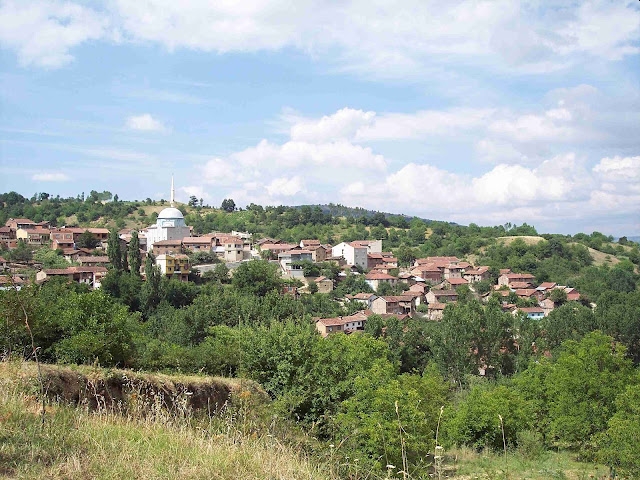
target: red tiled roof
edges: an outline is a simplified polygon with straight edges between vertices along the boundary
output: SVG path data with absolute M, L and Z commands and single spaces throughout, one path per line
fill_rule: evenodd
M 178 246 L 182 244 L 182 240 L 161 240 L 163 241 L 154 242 L 154 247 L 157 246 Z
M 544 313 L 544 310 L 542 308 L 538 307 L 519 307 L 518 310 L 519 310 L 526 313 L 540 313 L 540 314 Z
M 437 302 L 433 302 L 435 303 L 428 304 L 428 309 L 431 310 L 444 310 L 447 304 Z
M 538 288 L 541 289 L 550 289 L 554 288 L 557 284 L 554 282 L 544 282 L 540 284 Z
M 462 278 L 450 278 L 446 280 L 450 285 L 464 285 L 469 283 L 466 279 Z
M 366 274 L 366 280 L 397 280 L 397 278 L 388 274 L 387 274 L 380 272 L 374 271 L 372 271 Z
M 78 257 L 77 261 L 82 264 L 83 263 L 109 263 L 109 260 L 110 261 L 108 256 L 81 256 L 83 257 Z

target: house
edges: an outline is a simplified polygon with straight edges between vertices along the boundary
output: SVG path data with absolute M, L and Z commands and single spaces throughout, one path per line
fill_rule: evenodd
M 389 269 L 398 267 L 398 261 L 396 257 L 394 257 L 392 253 L 388 252 L 383 252 L 381 253 L 371 253 L 367 254 L 367 259 L 369 268 L 375 268 L 379 266 L 384 266 Z
M 427 318 L 433 321 L 438 321 L 442 320 L 443 316 L 444 309 L 446 308 L 446 303 L 434 303 L 428 303 Z
M 24 279 L 19 276 L 15 275 L 0 275 L 0 290 L 9 290 L 14 289 L 19 290 L 27 283 Z
M 330 293 L 333 289 L 333 281 L 325 276 L 320 276 L 313 278 L 309 277 L 305 279 L 307 281 L 307 285 L 311 281 L 315 282 L 318 288 L 317 293 Z
M 80 250 L 76 250 L 75 248 L 71 247 L 69 248 L 62 248 L 62 254 L 67 262 L 71 263 L 76 262 L 77 262 L 78 258 L 82 256 L 89 256 L 84 252 Z
M 429 257 L 419 258 L 414 261 L 414 266 L 416 267 L 427 264 L 432 264 L 436 266 L 442 270 L 448 265 L 453 264 L 457 264 L 461 260 L 454 256 L 431 256 Z
M 101 281 L 107 273 L 107 269 L 103 266 L 72 266 L 65 269 L 44 269 L 36 274 L 36 281 L 41 282 L 45 281 L 52 277 L 66 277 L 69 281 L 74 282 L 87 284 L 94 289 L 100 288 Z
M 518 297 L 526 299 L 530 299 L 530 298 L 534 297 L 539 300 L 542 300 L 542 296 L 541 292 L 540 292 L 535 289 L 530 288 L 526 288 L 524 289 L 516 289 L 515 292 Z
M 182 239 L 182 244 L 185 250 L 188 250 L 194 252 L 204 252 L 211 253 L 213 248 L 215 244 L 215 240 L 213 236 L 197 236 L 195 237 L 186 237 Z
M 498 276 L 498 285 L 500 286 L 505 285 L 511 288 L 511 284 L 515 282 L 523 282 L 527 283 L 532 284 L 535 278 L 532 274 L 526 273 L 508 273 Z
M 392 287 L 396 285 L 398 280 L 397 278 L 386 273 L 373 271 L 366 274 L 365 279 L 366 283 L 373 289 L 377 291 L 381 284 L 384 283 L 388 284 Z
M 305 261 L 310 262 L 312 261 L 312 252 L 307 250 L 292 250 L 278 254 L 278 260 L 283 273 L 290 278 L 304 278 L 304 273 L 303 268 L 300 263 Z
M 1 227 L 0 228 L 0 242 L 7 241 L 15 239 L 15 234 L 16 232 L 9 227 L 7 226 L 3 226 Z
M 537 290 L 546 293 L 553 289 L 557 287 L 557 284 L 554 282 L 543 282 L 535 289 Z
M 286 243 L 272 243 L 266 242 L 258 245 L 258 247 L 260 252 L 268 252 L 268 256 L 271 258 L 277 258 L 280 253 L 286 252 L 295 249 L 297 245 Z
M 5 227 L 9 227 L 9 229 L 15 232 L 19 229 L 23 229 L 27 230 L 33 228 L 35 228 L 36 224 L 35 222 L 29 219 L 23 218 L 9 218 L 5 223 Z
M 475 268 L 465 270 L 463 277 L 465 279 L 470 283 L 474 283 L 482 281 L 489 280 L 491 275 L 490 274 L 488 266 L 480 266 Z
M 429 290 L 429 286 L 423 283 L 415 283 L 409 287 L 409 291 L 419 293 L 424 296 Z
M 555 307 L 555 303 L 549 298 L 545 298 L 539 302 L 539 306 L 543 309 L 544 313 L 544 316 L 548 316 L 550 313 Z
M 368 245 L 362 245 L 361 242 L 350 242 L 352 243 L 342 242 L 333 247 L 331 253 L 333 257 L 343 257 L 348 265 L 354 265 L 366 270 L 368 267 Z
M 407 315 L 411 316 L 415 314 L 415 298 L 411 295 L 400 295 L 396 296 L 381 296 L 375 299 L 372 303 L 372 311 L 377 314 L 390 314 Z
M 364 330 L 367 318 L 366 312 L 362 311 L 349 316 L 320 319 L 316 320 L 316 328 L 320 334 L 324 337 L 334 333 L 350 333 L 356 331 L 360 331 Z
M 579 301 L 581 297 L 580 293 L 574 288 L 570 287 L 565 287 L 564 289 L 567 294 L 567 301 Z
M 76 261 L 82 266 L 102 266 L 106 267 L 110 262 L 108 256 L 78 256 Z
M 426 299 L 428 304 L 437 303 L 443 303 L 456 302 L 458 298 L 457 292 L 454 290 L 430 290 L 426 295 Z
M 460 262 L 458 263 L 451 263 L 445 266 L 443 270 L 443 275 L 445 279 L 456 278 L 462 278 L 463 273 L 465 269 L 470 265 L 465 262 Z
M 173 277 L 178 279 L 181 281 L 188 281 L 188 276 L 190 272 L 190 265 L 188 256 L 183 254 L 167 254 L 163 253 L 156 256 L 155 263 L 159 267 L 162 274 L 169 277 Z
M 21 240 L 25 242 L 30 245 L 48 245 L 50 238 L 50 230 L 42 227 L 34 226 L 28 229 L 23 228 L 19 228 L 16 232 L 16 239 Z
M 153 251 L 154 255 L 158 256 L 162 254 L 178 254 L 182 253 L 182 239 L 173 239 L 171 240 L 166 240 L 156 241 L 153 245 Z
M 352 246 L 357 248 L 361 247 L 365 247 L 367 250 L 367 254 L 376 253 L 382 253 L 382 240 L 359 240 L 351 242 Z
M 421 264 L 413 268 L 411 271 L 412 274 L 421 278 L 425 281 L 433 285 L 440 283 L 443 279 L 443 271 L 434 264 L 430 263 L 428 264 Z
M 304 239 L 306 240 L 301 240 L 299 245 L 301 248 L 310 250 L 313 248 L 321 246 L 321 242 L 319 240 L 315 239 Z
M 353 302 L 357 302 L 363 305 L 366 310 L 372 310 L 373 305 L 373 301 L 378 298 L 375 294 L 371 293 L 366 293 L 362 292 L 355 295 L 345 295 L 347 299 Z
M 450 277 L 443 282 L 443 286 L 446 288 L 451 289 L 455 289 L 460 286 L 463 285 L 468 285 L 468 281 L 463 278 L 459 277 Z
M 8 268 L 8 264 L 7 260 L 3 257 L 0 256 L 0 271 L 3 271 L 7 269 Z
M 541 320 L 544 316 L 544 309 L 541 307 L 518 307 L 513 312 L 514 316 L 518 311 L 522 312 L 526 314 L 527 318 L 535 320 Z
M 244 242 L 242 238 L 231 235 L 216 235 L 216 241 L 215 248 L 217 253 L 219 248 L 223 249 L 221 254 L 226 262 L 238 262 L 244 260 Z

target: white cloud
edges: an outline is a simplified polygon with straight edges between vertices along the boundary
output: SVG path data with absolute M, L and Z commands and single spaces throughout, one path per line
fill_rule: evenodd
M 146 113 L 141 115 L 135 116 L 130 116 L 126 121 L 126 127 L 132 130 L 146 131 L 153 132 L 161 132 L 166 130 L 166 128 L 160 121 L 155 119 L 150 115 L 150 114 Z
M 284 177 L 280 177 L 273 180 L 265 187 L 269 195 L 273 197 L 283 196 L 290 197 L 300 193 L 304 188 L 304 182 L 298 175 L 290 178 Z
M 331 115 L 323 116 L 320 120 L 291 117 L 289 119 L 293 124 L 290 129 L 290 135 L 292 140 L 296 141 L 319 142 L 323 142 L 354 138 L 360 129 L 365 126 L 371 125 L 374 119 L 375 112 L 370 111 L 366 112 L 349 108 L 344 108 Z
M 25 66 L 33 65 L 51 68 L 60 67 L 72 61 L 73 57 L 69 52 L 72 48 L 90 40 L 102 39 L 107 33 L 108 21 L 95 11 L 73 2 L 34 0 L 25 1 L 5 0 L 0 7 L 0 43 L 16 51 L 21 64 Z
M 23 63 L 58 67 L 72 60 L 70 49 L 87 41 L 98 39 L 159 43 L 171 51 L 181 48 L 219 52 L 252 52 L 293 48 L 317 58 L 324 58 L 341 69 L 388 78 L 405 78 L 431 72 L 438 68 L 451 69 L 451 64 L 483 65 L 490 70 L 532 73 L 545 73 L 594 58 L 612 62 L 639 52 L 637 42 L 640 31 L 640 13 L 634 3 L 614 0 L 590 0 L 568 4 L 559 0 L 536 5 L 527 0 L 499 0 L 488 2 L 461 0 L 445 3 L 434 0 L 408 0 L 402 3 L 355 0 L 340 2 L 305 0 L 296 3 L 294 9 L 287 0 L 234 2 L 230 1 L 186 0 L 175 2 L 164 0 L 116 0 L 84 6 L 78 1 L 41 0 L 25 2 L 7 0 L 0 11 L 0 40 L 17 52 Z
M 33 181 L 46 182 L 63 182 L 71 179 L 66 174 L 58 172 L 44 172 L 42 173 L 35 174 L 31 177 Z
M 640 180 L 640 156 L 625 157 L 616 156 L 612 158 L 607 157 L 602 159 L 593 169 L 593 171 L 609 179 L 616 179 L 628 181 L 635 181 Z

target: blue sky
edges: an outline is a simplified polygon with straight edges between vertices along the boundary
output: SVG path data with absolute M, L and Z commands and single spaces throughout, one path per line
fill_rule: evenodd
M 528 222 L 543 232 L 569 233 L 598 231 L 615 235 L 640 235 L 640 3 L 633 1 L 502 0 L 488 1 L 276 1 L 138 0 L 70 1 L 51 0 L 0 0 L 0 189 L 30 196 L 39 191 L 69 196 L 92 190 L 109 190 L 124 199 L 169 198 L 170 175 L 174 173 L 178 200 L 186 202 L 191 194 L 214 206 L 230 196 L 239 206 L 318 203 L 338 203 L 441 220 L 487 225 Z

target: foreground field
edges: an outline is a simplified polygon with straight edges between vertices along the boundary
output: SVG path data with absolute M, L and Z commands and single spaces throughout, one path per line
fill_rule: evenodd
M 0 478 L 101 479 L 125 478 L 130 479 L 300 479 L 315 480 L 403 478 L 398 469 L 390 469 L 384 478 L 359 469 L 356 462 L 338 458 L 331 449 L 309 439 L 297 438 L 278 423 L 275 416 L 256 414 L 268 406 L 256 385 L 248 382 L 239 390 L 240 381 L 178 376 L 144 375 L 131 372 L 83 368 L 44 367 L 45 384 L 55 389 L 64 385 L 68 394 L 76 390 L 77 379 L 90 379 L 93 385 L 125 376 L 135 388 L 124 395 L 118 408 L 113 405 L 107 408 L 99 401 L 92 403 L 78 395 L 76 406 L 46 401 L 45 416 L 37 394 L 39 387 L 35 365 L 27 363 L 0 363 Z M 563 479 L 572 480 L 608 478 L 607 468 L 578 462 L 566 453 L 544 452 L 509 452 L 506 456 L 494 453 L 480 453 L 467 449 L 446 451 L 440 470 L 424 476 L 408 475 L 404 478 L 503 479 Z M 232 394 L 228 403 L 214 411 L 189 407 L 180 385 L 196 386 L 202 391 L 213 381 L 222 386 L 228 381 Z M 160 399 L 160 390 L 175 399 L 172 404 Z

